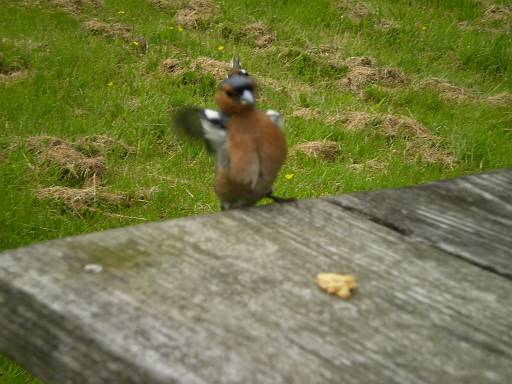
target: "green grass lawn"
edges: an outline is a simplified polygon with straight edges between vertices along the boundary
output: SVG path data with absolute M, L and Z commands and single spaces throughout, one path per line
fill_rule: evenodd
M 259 107 L 276 109 L 284 114 L 290 153 L 274 187 L 278 195 L 303 198 L 409 185 L 493 169 L 512 166 L 512 1 L 462 0 L 269 1 L 231 0 L 216 1 L 128 0 L 16 0 L 0 2 L 0 244 L 0 251 L 50 239 L 144 222 L 218 211 L 219 206 L 212 191 L 213 161 L 200 146 L 177 140 L 170 129 L 169 114 L 173 108 L 191 104 L 214 107 L 213 94 L 233 54 L 240 55 L 243 65 L 259 83 Z M 27 383 L 38 382 L 7 360 L 0 358 L 0 383 Z M 320 141 L 307 155 L 294 146 Z M 48 142 L 36 139 L 43 134 L 62 140 L 52 148 Z

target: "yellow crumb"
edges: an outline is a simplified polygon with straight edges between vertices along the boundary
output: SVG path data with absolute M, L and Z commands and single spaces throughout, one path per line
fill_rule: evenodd
M 341 298 L 345 299 L 349 298 L 351 294 L 351 290 L 355 289 L 357 286 L 355 279 L 352 275 L 344 275 L 333 273 L 319 273 L 316 277 L 316 281 L 319 287 L 323 290 L 330 294 L 335 294 Z

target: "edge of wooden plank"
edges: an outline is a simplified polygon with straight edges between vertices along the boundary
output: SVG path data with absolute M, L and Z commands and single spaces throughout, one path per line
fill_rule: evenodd
M 485 173 L 426 183 L 421 185 L 333 196 L 322 198 L 339 207 L 350 211 L 403 235 L 427 243 L 440 250 L 506 278 L 512 281 L 512 240 L 509 234 L 512 227 L 512 167 Z M 487 212 L 477 205 L 483 205 Z M 412 204 L 407 205 L 408 198 Z

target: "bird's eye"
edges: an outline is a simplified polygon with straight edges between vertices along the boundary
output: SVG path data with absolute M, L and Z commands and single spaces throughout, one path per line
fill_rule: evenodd
M 234 97 L 235 95 L 234 91 L 230 90 L 226 90 L 226 94 L 230 97 Z

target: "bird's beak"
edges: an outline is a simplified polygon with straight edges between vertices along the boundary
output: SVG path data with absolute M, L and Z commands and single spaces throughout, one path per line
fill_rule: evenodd
M 254 96 L 252 92 L 248 90 L 244 90 L 240 98 L 241 103 L 244 105 L 253 105 L 255 104 L 255 100 Z

